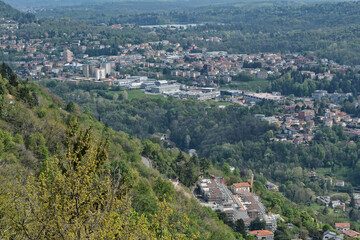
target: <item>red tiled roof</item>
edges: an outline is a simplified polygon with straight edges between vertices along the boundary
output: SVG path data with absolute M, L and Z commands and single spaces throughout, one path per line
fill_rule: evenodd
M 350 223 L 335 223 L 335 228 L 341 228 L 339 229 L 346 228 L 350 228 Z
M 250 235 L 263 236 L 275 235 L 273 233 L 267 230 L 253 230 L 255 231 L 250 231 Z
M 245 182 L 241 183 L 234 183 L 233 186 L 237 188 L 244 187 L 250 187 L 250 184 L 248 182 Z
M 360 237 L 360 233 L 353 230 L 349 230 L 342 232 L 348 237 L 352 238 L 356 237 Z

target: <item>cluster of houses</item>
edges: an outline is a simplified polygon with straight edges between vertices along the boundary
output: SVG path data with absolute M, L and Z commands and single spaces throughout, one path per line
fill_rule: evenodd
M 122 51 L 116 55 L 110 56 L 89 57 L 86 51 L 110 49 L 109 41 L 99 34 L 90 34 L 86 35 L 77 33 L 73 36 L 66 36 L 65 32 L 64 38 L 70 40 L 54 45 L 54 40 L 47 32 L 39 39 L 18 39 L 16 33 L 18 24 L 12 20 L 0 19 L 0 48 L 4 49 L 3 54 L 11 54 L 15 51 L 17 55 L 21 55 L 21 60 L 10 63 L 21 77 L 26 78 L 30 77 L 52 79 L 77 83 L 81 81 L 86 81 L 99 85 L 120 86 L 125 89 L 130 88 L 141 88 L 150 93 L 157 94 L 170 95 L 180 99 L 192 99 L 201 100 L 218 99 L 251 106 L 263 100 L 282 102 L 286 98 L 279 93 L 258 93 L 235 90 L 225 90 L 219 91 L 218 85 L 220 81 L 229 82 L 240 73 L 252 74 L 255 78 L 266 79 L 271 74 L 278 74 L 281 70 L 290 68 L 295 69 L 306 66 L 311 67 L 326 65 L 331 72 L 318 73 L 302 70 L 302 74 L 314 79 L 332 78 L 332 73 L 337 71 L 344 72 L 352 66 L 342 65 L 326 59 L 319 59 L 314 56 L 305 56 L 298 54 L 229 54 L 224 51 L 216 51 L 210 52 L 193 44 L 185 47 L 178 43 L 172 43 L 167 40 L 137 44 L 126 44 L 117 46 Z M 356 129 L 360 120 L 352 118 L 331 105 L 325 115 L 321 117 L 314 108 L 314 102 L 327 98 L 336 103 L 351 96 L 351 94 L 329 93 L 325 91 L 316 91 L 312 97 L 289 105 L 283 105 L 287 113 L 281 116 L 258 117 L 271 123 L 281 125 L 284 134 L 274 137 L 273 141 L 290 141 L 296 143 L 306 143 L 312 139 L 317 126 L 315 118 L 319 118 L 319 123 L 330 127 L 336 124 L 346 127 L 349 134 L 360 135 L 360 131 Z M 186 86 L 177 82 L 182 78 L 188 79 Z M 164 74 L 177 80 L 158 80 L 164 78 Z M 119 32 L 124 26 L 114 26 Z M 75 53 L 71 52 L 74 47 L 80 49 Z M 215 39 L 208 41 L 219 41 Z
M 334 209 L 339 209 L 345 212 L 346 210 L 346 203 L 343 202 L 339 200 L 331 200 L 331 197 L 329 196 L 319 196 L 316 198 L 319 203 L 323 204 L 327 207 L 332 207 Z
M 266 229 L 262 230 L 250 231 L 249 234 L 255 236 L 259 239 L 273 239 L 277 226 L 277 219 L 281 219 L 280 215 L 276 214 L 268 214 L 258 195 L 252 192 L 252 183 L 246 182 L 232 184 L 230 189 L 227 187 L 224 179 L 215 177 L 211 177 L 210 179 L 202 179 L 198 185 L 197 190 L 197 197 L 202 205 L 211 207 L 214 211 L 219 210 L 225 213 L 227 217 L 230 221 L 235 221 L 239 219 L 242 219 L 248 228 L 252 221 L 258 218 L 266 222 Z
M 359 209 L 360 207 L 360 193 L 355 193 L 354 192 L 353 197 L 355 208 Z
M 303 144 L 312 141 L 315 135 L 316 131 L 320 129 L 320 127 L 333 127 L 334 125 L 338 125 L 344 127 L 347 134 L 355 136 L 360 136 L 359 128 L 360 119 L 351 117 L 350 115 L 340 110 L 338 105 L 331 103 L 324 109 L 326 114 L 320 113 L 319 108 L 314 107 L 316 99 L 306 98 L 301 98 L 296 103 L 292 102 L 288 105 L 283 104 L 284 114 L 266 117 L 264 114 L 257 114 L 255 115 L 258 119 L 266 121 L 277 126 L 282 129 L 282 133 L 270 139 L 273 141 L 285 141 L 297 144 Z
M 329 230 L 323 233 L 323 240 L 344 240 L 344 237 L 346 237 L 346 239 L 359 239 L 360 237 L 360 233 L 350 229 L 351 226 L 350 223 L 335 223 L 335 229 L 337 232 L 337 233 L 333 231 Z
M 265 79 L 271 74 L 279 74 L 282 70 L 290 68 L 295 69 L 305 66 L 310 68 L 325 65 L 332 72 L 318 73 L 307 71 L 300 72 L 314 79 L 333 78 L 333 72 L 339 71 L 344 72 L 352 66 L 338 64 L 332 61 L 311 56 L 306 57 L 300 54 L 273 54 L 269 53 L 259 54 L 229 54 L 224 51 L 209 51 L 205 48 L 200 48 L 194 44 L 183 46 L 178 43 L 172 43 L 167 40 L 134 44 L 129 43 L 116 46 L 120 50 L 117 54 L 97 57 L 89 57 L 89 51 L 109 51 L 114 47 L 109 44 L 109 40 L 100 34 L 92 34 L 74 33 L 70 36 L 64 33 L 62 38 L 67 39 L 55 45 L 54 42 L 62 39 L 47 32 L 40 39 L 18 39 L 16 35 L 19 24 L 12 20 L 0 19 L 0 48 L 4 48 L 4 54 L 21 56 L 18 61 L 12 61 L 11 66 L 16 67 L 17 73 L 24 78 L 33 77 L 57 78 L 67 80 L 71 80 L 77 77 L 82 77 L 96 81 L 106 81 L 124 79 L 128 76 L 125 70 L 132 69 L 137 71 L 138 75 L 158 79 L 164 75 L 192 80 L 192 85 L 202 87 L 216 87 L 219 82 L 229 83 L 240 73 L 248 73 L 259 79 Z M 220 38 L 214 37 L 202 40 L 210 42 L 221 42 Z M 113 29 L 122 31 L 123 26 L 114 24 Z M 76 53 L 71 52 L 73 48 L 77 49 Z

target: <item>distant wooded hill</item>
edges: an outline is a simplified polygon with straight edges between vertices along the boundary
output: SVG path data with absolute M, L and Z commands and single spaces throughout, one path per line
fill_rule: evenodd
M 122 0 L 80 0 L 76 1 L 70 0 L 3 0 L 7 3 L 17 8 L 29 8 L 46 7 L 69 6 L 74 6 L 86 4 L 118 3 L 124 4 L 144 2 L 155 4 L 160 3 L 164 6 L 170 5 L 176 6 L 176 5 L 180 8 L 185 6 L 192 7 L 216 4 L 236 3 L 239 4 L 249 4 L 251 5 L 255 3 L 261 5 L 265 5 L 269 6 L 275 3 L 282 4 L 292 3 L 293 4 L 300 4 L 312 2 L 333 2 L 339 0 L 304 0 L 300 1 L 290 0 L 234 0 L 194 0 L 190 1 L 182 0 Z M 132 5 L 136 8 L 143 5 L 141 4 Z
M 24 13 L 16 9 L 5 3 L 0 1 L 0 18 L 12 19 L 19 22 L 20 23 L 27 23 L 34 22 L 36 19 L 34 15 L 29 13 Z

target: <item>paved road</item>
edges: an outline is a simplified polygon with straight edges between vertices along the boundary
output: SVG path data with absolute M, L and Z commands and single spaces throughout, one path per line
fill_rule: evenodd
M 146 165 L 147 167 L 152 168 L 153 167 L 152 164 L 151 160 L 148 158 L 142 156 L 141 159 L 142 163 Z

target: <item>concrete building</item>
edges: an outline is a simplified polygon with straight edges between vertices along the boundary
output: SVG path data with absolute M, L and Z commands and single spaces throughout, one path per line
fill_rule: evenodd
M 220 93 L 222 97 L 228 96 L 231 97 L 238 97 L 242 95 L 243 93 L 242 91 L 236 90 L 221 90 Z
M 280 215 L 278 214 L 265 214 L 263 220 L 264 220 L 266 224 L 266 228 L 265 229 L 272 232 L 275 232 L 277 228 L 277 219 L 281 219 Z
M 306 121 L 313 120 L 311 119 L 315 118 L 315 112 L 314 110 L 306 109 L 304 110 L 302 110 L 299 114 L 299 119 L 301 119 Z
M 95 70 L 95 77 L 97 80 L 101 80 L 106 78 L 106 76 L 105 69 L 103 68 L 98 68 L 96 69 Z
M 329 93 L 325 90 L 317 90 L 313 93 L 312 94 L 312 98 L 316 101 L 321 101 L 322 98 L 327 96 L 328 94 Z
M 89 68 L 90 76 L 95 76 L 95 72 L 97 68 L 96 65 L 92 64 L 88 66 L 90 67 Z
M 250 102 L 261 102 L 262 100 L 279 101 L 284 100 L 284 97 L 280 95 L 276 94 L 266 93 L 255 93 L 247 92 L 243 94 L 243 97 Z
M 88 78 L 89 76 L 90 78 L 90 65 L 86 64 L 84 64 L 82 68 L 83 68 L 83 76 Z
M 215 179 L 203 179 L 198 186 L 199 186 L 200 192 L 202 195 L 204 200 L 208 202 L 215 202 L 219 204 L 226 202 L 230 199 L 224 190 L 220 185 L 221 183 L 219 182 Z
M 180 99 L 194 99 L 200 101 L 204 101 L 212 99 L 214 99 L 219 96 L 220 96 L 220 92 L 216 91 L 217 92 L 207 92 L 203 93 L 203 92 L 183 91 L 178 91 L 180 92 L 176 92 L 173 96 Z
M 151 90 L 152 93 L 157 93 L 164 94 L 172 92 L 175 92 L 180 90 L 180 85 L 176 84 L 171 84 L 173 85 L 166 85 L 153 87 Z
M 146 76 L 130 76 L 132 77 L 127 77 L 126 79 L 133 82 L 146 82 L 151 81 L 155 83 L 155 80 L 151 80 Z
M 161 86 L 168 85 L 168 81 L 166 80 L 159 80 L 155 82 L 156 87 L 157 86 Z
M 106 62 L 101 64 L 101 68 L 104 68 L 105 70 L 105 74 L 108 75 L 108 74 L 110 75 L 112 71 L 112 67 L 110 62 Z
M 67 63 L 69 63 L 73 61 L 73 54 L 70 50 L 67 50 L 63 53 L 64 59 Z

